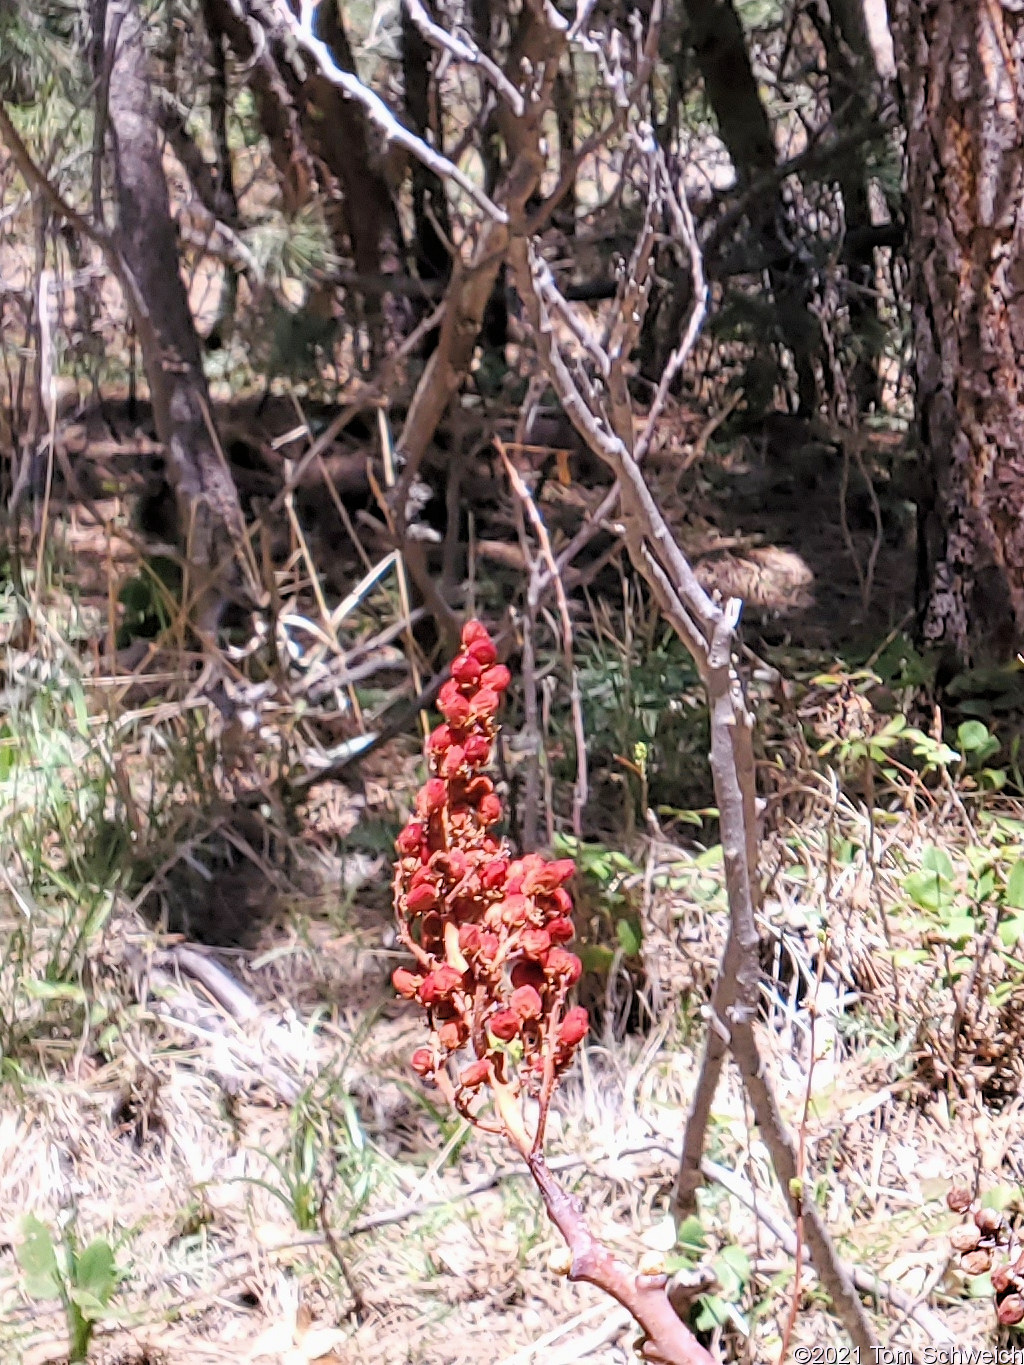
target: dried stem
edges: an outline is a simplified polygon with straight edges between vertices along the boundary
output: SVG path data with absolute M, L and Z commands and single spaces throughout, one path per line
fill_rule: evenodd
M 802 1217 L 814 1265 L 855 1345 L 866 1353 L 877 1345 L 871 1325 L 820 1214 L 799 1181 L 794 1148 L 763 1066 L 753 1030 L 761 978 L 755 910 L 758 896 L 753 723 L 732 658 L 741 604 L 732 600 L 722 609 L 702 589 L 643 477 L 630 442 L 630 422 L 621 407 L 629 396 L 621 374 L 625 347 L 620 347 L 616 365 L 597 366 L 598 376 L 607 373 L 608 407 L 603 401 L 604 385 L 578 361 L 564 356 L 552 320 L 562 309 L 551 309 L 551 274 L 526 239 L 515 239 L 509 254 L 525 315 L 542 362 L 566 412 L 588 446 L 611 467 L 620 485 L 625 536 L 631 559 L 693 657 L 706 690 L 711 720 L 711 764 L 719 815 L 731 926 L 722 968 L 713 998 L 713 1016 L 704 1065 L 686 1138 L 681 1181 L 684 1185 L 702 1148 L 714 1090 L 727 1049 L 736 1060 L 777 1175 L 795 1215 Z M 663 192 L 666 181 L 659 173 L 660 150 L 649 142 L 644 145 L 651 196 Z M 639 313 L 646 304 L 643 278 L 633 281 L 632 297 Z M 650 269 L 650 252 L 640 246 L 634 253 L 634 270 Z
M 503 442 L 497 438 L 496 445 L 512 485 L 537 535 L 542 555 L 555 590 L 562 630 L 563 651 L 570 685 L 570 700 L 577 757 L 577 771 L 573 800 L 573 832 L 578 839 L 582 833 L 582 813 L 588 799 L 588 778 L 586 756 L 586 740 L 580 688 L 572 644 L 573 632 L 566 593 L 552 549 L 549 534 L 531 493 L 511 459 Z

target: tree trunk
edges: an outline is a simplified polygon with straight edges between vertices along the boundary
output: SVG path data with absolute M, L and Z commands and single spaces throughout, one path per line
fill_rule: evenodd
M 732 0 L 686 0 L 685 6 L 689 24 L 684 40 L 692 48 L 703 80 L 705 92 L 740 183 L 746 188 L 760 177 L 774 173 L 777 159 L 769 117 L 761 99 L 747 50 L 743 27 Z M 817 407 L 817 387 L 813 358 L 817 345 L 817 329 L 807 307 L 807 274 L 787 243 L 778 223 L 782 207 L 777 189 L 755 196 L 748 213 L 751 225 L 773 262 L 784 261 L 787 265 L 771 264 L 768 274 L 776 305 L 780 338 L 794 356 L 800 411 L 813 412 Z
M 326 168 L 336 187 L 337 203 L 328 206 L 328 217 L 337 242 L 342 233 L 347 233 L 357 274 L 371 276 L 398 271 L 404 249 L 397 208 L 378 156 L 374 152 L 367 118 L 362 108 L 325 77 L 315 73 L 305 81 L 298 97 L 304 107 L 302 126 L 308 145 Z M 340 70 L 353 72 L 357 69 L 336 0 L 324 0 L 315 11 L 314 32 L 327 46 Z M 362 297 L 374 357 L 383 353 L 381 300 L 369 292 Z
M 144 42 L 144 27 L 137 0 L 123 0 L 108 7 L 106 42 L 113 47 L 108 108 L 108 134 L 118 215 L 116 241 L 135 296 L 132 301 L 158 434 L 164 447 L 167 475 L 176 495 L 181 536 L 190 570 L 194 617 L 202 630 L 215 628 L 229 588 L 239 585 L 245 530 L 235 485 L 215 438 L 199 343 L 181 275 Z
M 245 79 L 255 101 L 261 127 L 268 140 L 271 158 L 279 177 L 285 214 L 291 216 L 308 204 L 314 192 L 316 177 L 301 129 L 295 102 L 256 19 L 236 9 L 229 0 L 204 0 L 204 16 L 212 42 L 222 34 L 246 74 Z
M 953 651 L 962 662 L 1005 661 L 1024 640 L 1024 415 L 1021 392 L 1024 355 L 1024 63 L 1024 15 L 985 0 L 891 0 L 891 22 L 907 130 L 906 156 L 911 238 L 911 288 L 923 485 L 919 525 L 924 638 Z
M 850 329 L 857 346 L 857 358 L 849 377 L 849 386 L 858 411 L 869 412 L 880 403 L 880 363 L 884 334 L 878 313 L 875 258 L 869 193 L 870 175 L 867 156 L 869 138 L 883 136 L 877 117 L 879 78 L 870 47 L 862 0 L 819 0 L 806 11 L 819 36 L 825 54 L 829 85 L 829 101 L 835 126 L 863 126 L 866 140 L 842 153 L 836 164 L 836 179 L 842 194 L 845 230 L 841 258 L 852 288 L 846 292 Z

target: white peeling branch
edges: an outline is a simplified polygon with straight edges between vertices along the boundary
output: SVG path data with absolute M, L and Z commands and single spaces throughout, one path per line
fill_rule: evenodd
M 567 301 L 558 288 L 549 266 L 538 254 L 533 260 L 532 266 L 536 290 L 547 316 L 557 316 L 572 333 L 603 378 L 607 379 L 609 372 L 609 359 L 591 330 L 584 316 Z
M 714 603 L 697 579 L 689 562 L 679 547 L 629 448 L 591 409 L 558 349 L 535 282 L 543 273 L 540 259 L 529 243 L 517 239 L 510 253 L 510 261 L 527 316 L 532 325 L 541 358 L 567 415 L 588 445 L 612 467 L 627 497 L 625 507 L 634 506 L 656 554 L 686 611 L 709 644 L 722 615 L 721 608 Z
M 329 81 L 362 106 L 370 119 L 382 132 L 386 140 L 402 147 L 441 178 L 457 184 L 490 218 L 502 225 L 508 222 L 508 214 L 453 163 L 403 126 L 382 99 L 355 75 L 339 68 L 327 45 L 312 33 L 312 8 L 304 4 L 302 20 L 297 19 L 284 0 L 276 0 L 275 12 L 285 30 L 301 48 L 314 58 L 321 72 Z
M 684 189 L 680 183 L 678 194 L 665 161 L 663 150 L 658 148 L 659 173 L 663 186 L 664 201 L 668 207 L 676 232 L 689 253 L 693 299 L 687 324 L 680 342 L 671 355 L 662 374 L 644 426 L 636 445 L 634 455 L 638 462 L 642 462 L 650 448 L 672 384 L 695 347 L 707 315 L 709 295 L 697 233 Z
M 494 61 L 490 58 L 471 40 L 456 37 L 432 21 L 421 0 L 403 0 L 410 18 L 425 40 L 432 46 L 449 54 L 458 61 L 476 66 L 482 71 L 504 98 L 515 117 L 522 117 L 525 111 L 525 102 L 521 93 Z

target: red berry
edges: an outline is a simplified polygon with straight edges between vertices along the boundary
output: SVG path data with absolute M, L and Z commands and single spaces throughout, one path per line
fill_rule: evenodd
M 398 968 L 393 972 L 392 981 L 394 988 L 399 995 L 409 999 L 414 997 L 422 982 L 422 978 L 405 968 Z
M 436 977 L 434 973 L 429 973 L 421 982 L 417 992 L 417 998 L 424 1007 L 432 1006 L 438 996 Z
M 443 700 L 439 697 L 439 708 L 453 727 L 464 727 L 472 717 L 472 709 L 468 700 L 459 693 L 454 696 Z
M 990 1248 L 980 1248 L 962 1255 L 960 1264 L 962 1269 L 967 1276 L 972 1277 L 984 1274 L 992 1267 L 993 1255 Z
M 510 1041 L 518 1036 L 520 1028 L 520 1017 L 512 1008 L 498 1011 L 487 1020 L 487 1027 L 494 1036 L 504 1041 Z
M 560 1045 L 568 1048 L 576 1046 L 586 1035 L 589 1030 L 589 1018 L 587 1010 L 580 1006 L 576 1006 L 568 1011 L 560 1027 L 558 1038 Z
M 411 888 L 406 898 L 406 906 L 409 913 L 413 915 L 423 914 L 439 904 L 439 895 L 436 887 L 428 882 L 424 882 Z
M 438 1031 L 438 1040 L 440 1045 L 447 1050 L 454 1051 L 462 1047 L 468 1039 L 468 1030 L 461 1020 L 451 1020 L 444 1023 Z
M 490 741 L 484 736 L 479 734 L 472 734 L 466 739 L 464 747 L 466 761 L 473 766 L 479 766 L 489 762 L 491 749 Z
M 1009 1289 L 1014 1278 L 1012 1270 L 1006 1265 L 1000 1265 L 993 1269 L 990 1276 L 993 1289 L 998 1294 L 1003 1294 Z
M 561 916 L 547 923 L 547 932 L 554 944 L 563 944 L 570 941 L 574 936 L 575 930 L 572 921 L 566 917 Z
M 482 670 L 479 660 L 471 654 L 462 654 L 451 663 L 451 677 L 461 686 L 475 686 L 480 678 Z
M 431 855 L 427 876 L 438 875 L 454 883 L 460 882 L 465 875 L 468 868 L 468 859 L 461 849 L 453 848 L 449 850 L 440 850 Z
M 433 1058 L 430 1050 L 426 1048 L 418 1048 L 412 1055 L 410 1062 L 412 1068 L 419 1076 L 425 1076 L 433 1072 Z
M 525 897 L 521 895 L 507 897 L 502 903 L 500 909 L 501 919 L 503 923 L 512 928 L 519 927 L 526 923 L 527 913 L 529 909 L 529 903 Z
M 485 635 L 474 640 L 467 648 L 466 653 L 477 661 L 481 668 L 486 669 L 495 664 L 497 657 L 497 650 L 489 635 Z
M 451 730 L 447 724 L 441 724 L 432 731 L 428 741 L 428 750 L 434 754 L 440 754 L 449 748 L 452 742 Z
M 417 805 L 428 816 L 435 813 L 443 807 L 447 799 L 447 788 L 444 782 L 439 778 L 430 778 L 418 794 Z
M 552 894 L 561 888 L 561 884 L 575 874 L 576 868 L 574 861 L 570 859 L 564 859 L 545 864 L 529 871 L 524 880 L 524 890 L 529 894 Z
M 499 693 L 505 691 L 511 683 L 511 674 L 508 668 L 502 664 L 496 664 L 483 672 L 480 678 L 480 687 Z
M 959 1213 L 967 1213 L 973 1202 L 973 1196 L 970 1190 L 962 1186 L 955 1186 L 948 1192 L 946 1201 L 949 1208 L 953 1211 Z
M 412 856 L 420 853 L 425 832 L 425 827 L 420 822 L 411 822 L 401 831 L 396 841 L 396 846 L 399 852 L 406 856 Z
M 550 893 L 547 899 L 550 907 L 558 911 L 560 915 L 565 916 L 571 915 L 573 907 L 572 899 L 562 886 L 558 886 Z
M 501 699 L 499 693 L 489 688 L 482 688 L 471 697 L 471 713 L 483 719 L 491 719 L 496 715 L 499 708 Z
M 442 998 L 448 997 L 463 984 L 462 973 L 446 963 L 438 967 L 433 974 L 436 985 L 437 994 Z
M 1024 1318 L 1024 1297 L 1017 1293 L 1009 1295 L 998 1304 L 997 1315 L 1000 1324 L 1008 1326 L 1019 1324 Z
M 483 797 L 477 808 L 478 817 L 483 825 L 492 825 L 500 820 L 502 815 L 502 808 L 500 800 L 495 793 L 489 793 Z
M 439 691 L 438 698 L 439 707 L 443 708 L 446 703 L 454 698 L 462 695 L 460 689 L 459 685 L 456 680 L 449 678 L 442 686 Z
M 480 949 L 482 936 L 479 926 L 475 924 L 467 923 L 459 926 L 458 937 L 459 948 L 464 952 L 475 953 Z
M 485 865 L 480 874 L 481 885 L 488 890 L 494 890 L 502 886 L 506 876 L 508 864 L 504 860 L 498 859 Z
M 523 1020 L 527 1020 L 539 1018 L 543 1008 L 543 1003 L 539 993 L 532 985 L 525 985 L 515 989 L 510 998 L 510 1006 Z
M 544 963 L 545 970 L 551 975 L 564 977 L 570 986 L 578 981 L 582 973 L 582 962 L 576 955 L 561 948 L 551 948 Z
M 460 1086 L 469 1089 L 476 1088 L 490 1079 L 491 1064 L 486 1060 L 479 1060 L 472 1063 L 462 1070 L 459 1076 Z
M 521 942 L 523 950 L 527 957 L 536 960 L 541 960 L 553 945 L 549 931 L 541 928 L 528 928 L 523 933 Z
M 480 640 L 490 640 L 489 634 L 485 626 L 477 619 L 473 618 L 466 622 L 462 629 L 461 636 L 461 643 L 465 649 Z
M 465 761 L 465 751 L 461 745 L 454 745 L 447 752 L 441 762 L 441 773 L 443 777 L 449 779 L 457 775 Z

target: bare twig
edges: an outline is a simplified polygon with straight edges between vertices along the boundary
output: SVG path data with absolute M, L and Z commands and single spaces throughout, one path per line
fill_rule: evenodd
M 535 530 L 543 557 L 554 585 L 562 629 L 563 651 L 570 684 L 570 699 L 577 756 L 577 771 L 573 800 L 573 832 L 578 839 L 582 833 L 582 813 L 588 798 L 588 782 L 586 752 L 586 739 L 578 672 L 576 668 L 572 643 L 573 631 L 566 594 L 553 553 L 547 529 L 531 494 L 501 441 L 496 439 L 496 445 L 513 487 Z
M 525 111 L 525 104 L 522 94 L 493 60 L 480 50 L 476 44 L 466 37 L 458 38 L 433 22 L 420 0 L 403 0 L 412 22 L 429 44 L 448 53 L 460 62 L 478 66 L 506 101 L 514 114 L 520 118 Z
M 282 0 L 277 1 L 275 13 L 285 31 L 289 33 L 295 42 L 315 59 L 323 76 L 362 106 L 371 120 L 382 132 L 387 140 L 401 147 L 440 177 L 457 185 L 495 222 L 503 224 L 509 222 L 507 212 L 492 201 L 489 196 L 454 164 L 401 124 L 382 99 L 354 74 L 339 67 L 327 45 L 314 35 L 312 27 L 312 9 L 305 5 L 303 20 L 298 19 Z
M 713 1024 L 686 1145 L 688 1159 L 701 1152 L 713 1093 L 727 1049 L 735 1057 L 753 1106 L 755 1117 L 795 1216 L 802 1216 L 815 1267 L 854 1343 L 867 1354 L 877 1346 L 876 1336 L 813 1200 L 797 1177 L 796 1155 L 762 1062 L 752 1026 L 758 1007 L 761 976 L 755 909 L 758 897 L 754 759 L 751 733 L 753 723 L 732 657 L 741 604 L 736 600 L 720 608 L 701 587 L 644 479 L 630 443 L 628 415 L 621 412 L 623 374 L 609 375 L 610 415 L 594 379 L 564 357 L 553 325 L 548 273 L 529 242 L 516 238 L 509 253 L 516 284 L 537 351 L 566 413 L 590 448 L 611 467 L 620 484 L 626 544 L 635 567 L 643 574 L 661 608 L 692 655 L 706 690 L 711 717 L 711 768 L 717 798 L 730 916 L 729 938 L 713 1001 Z M 645 306 L 645 293 L 640 289 L 633 291 L 638 310 Z M 647 147 L 649 164 L 656 164 L 658 149 Z

